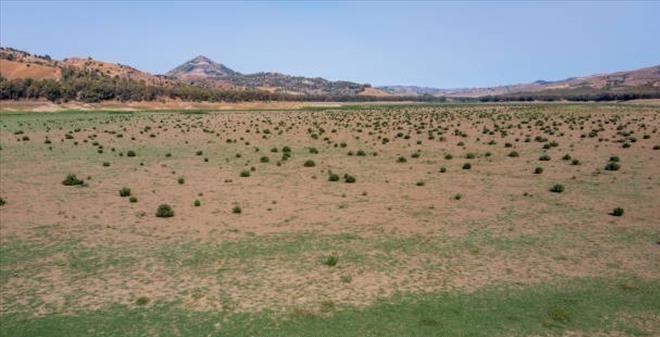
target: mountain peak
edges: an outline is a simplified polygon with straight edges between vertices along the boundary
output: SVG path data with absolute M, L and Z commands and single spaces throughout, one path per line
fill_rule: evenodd
M 241 74 L 221 64 L 216 62 L 205 56 L 200 55 L 169 71 L 166 75 L 181 79 L 192 78 L 213 79 L 224 78 L 239 75 Z

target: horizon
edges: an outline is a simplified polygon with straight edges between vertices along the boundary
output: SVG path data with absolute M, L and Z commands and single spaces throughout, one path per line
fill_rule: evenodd
M 241 73 L 276 72 L 292 75 L 367 83 L 373 86 L 396 85 L 450 89 L 484 87 L 557 80 L 650 67 L 660 64 L 660 44 L 651 43 L 660 33 L 660 24 L 653 14 L 660 12 L 660 3 L 633 2 L 571 3 L 414 3 L 407 5 L 400 3 L 225 3 L 80 3 L 70 2 L 48 3 L 2 1 L 0 5 L 0 45 L 55 58 L 88 57 L 103 61 L 124 64 L 152 74 L 163 74 L 200 54 Z M 190 8 L 204 7 L 193 15 L 181 17 L 182 10 Z M 543 16 L 554 20 L 555 25 L 536 24 Z M 221 12 L 223 21 L 213 20 Z M 619 41 L 626 41 L 626 48 L 621 48 Z M 405 27 L 397 23 L 407 19 Z

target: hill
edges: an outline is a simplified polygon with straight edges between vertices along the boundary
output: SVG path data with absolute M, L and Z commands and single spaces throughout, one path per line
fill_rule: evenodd
M 554 81 L 539 80 L 532 83 L 497 86 L 493 87 L 448 89 L 442 89 L 412 86 L 382 86 L 377 88 L 394 95 L 415 96 L 428 95 L 450 97 L 460 97 L 477 98 L 487 96 L 504 96 L 516 94 L 549 93 L 578 94 L 587 92 L 591 93 L 606 92 L 633 92 L 638 90 L 644 92 L 660 91 L 660 65 L 628 71 L 623 71 L 607 74 L 602 74 L 579 77 L 573 77 L 562 80 Z
M 282 93 L 296 95 L 315 95 L 344 96 L 359 95 L 371 86 L 367 84 L 362 84 L 346 81 L 331 81 L 318 77 L 313 78 L 283 74 L 275 72 L 262 72 L 251 74 L 243 74 L 231 69 L 204 56 L 198 56 L 169 71 L 166 75 L 192 84 L 207 87 L 225 87 L 259 89 L 275 93 Z M 387 94 L 378 90 L 371 90 L 374 94 L 382 96 Z

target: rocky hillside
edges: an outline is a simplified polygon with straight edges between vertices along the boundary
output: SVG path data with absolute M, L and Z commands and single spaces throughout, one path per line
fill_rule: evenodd
M 265 90 L 275 93 L 283 93 L 297 95 L 314 95 L 343 96 L 358 95 L 371 86 L 367 84 L 361 84 L 345 81 L 330 81 L 319 77 L 313 78 L 289 75 L 273 72 L 262 72 L 251 74 L 243 74 L 233 70 L 204 56 L 200 56 L 188 61 L 166 73 L 167 76 L 192 84 L 207 87 L 224 87 L 245 88 Z

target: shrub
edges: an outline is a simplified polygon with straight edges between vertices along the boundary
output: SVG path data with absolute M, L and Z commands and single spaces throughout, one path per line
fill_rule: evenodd
M 330 173 L 328 179 L 328 181 L 334 182 L 339 181 L 340 178 L 339 175 L 338 175 L 334 173 Z
M 260 158 L 260 162 L 263 163 L 268 163 L 269 161 L 269 157 L 265 156 L 263 156 Z
M 102 163 L 103 168 L 104 167 L 108 167 L 110 166 L 110 162 L 106 161 Z
M 197 152 L 196 150 L 196 155 L 199 156 L 200 156 L 204 153 L 203 152 L 202 150 L 198 150 Z
M 519 157 L 519 153 L 515 151 L 511 151 L 508 155 L 510 157 L 514 157 L 512 158 Z
M 2 198 L 0 198 L 0 206 L 2 206 L 6 204 L 6 201 Z
M 566 160 L 565 161 L 571 160 L 571 156 L 569 154 L 565 154 L 562 158 L 562 160 Z
M 454 200 L 458 200 L 462 199 L 462 194 L 458 193 L 454 195 L 453 198 Z
M 160 205 L 159 205 L 156 212 L 156 216 L 158 217 L 165 218 L 172 217 L 174 216 L 174 212 L 171 206 L 167 204 L 162 204 Z
M 624 213 L 624 209 L 620 207 L 617 207 L 613 209 L 613 210 L 610 214 L 610 215 L 615 216 L 622 216 Z
M 178 184 L 184 184 L 185 182 L 185 178 L 182 176 L 177 179 Z
M 312 160 L 310 159 L 304 162 L 304 167 L 312 167 L 316 166 L 315 162 Z
M 443 157 L 447 160 L 450 160 L 454 157 L 450 154 L 447 154 Z
M 132 196 L 129 198 L 129 202 L 133 203 L 137 203 L 138 199 L 136 197 Z
M 579 165 L 580 163 L 581 162 L 577 159 L 573 159 L 571 162 L 572 165 Z
M 196 199 L 193 204 L 193 206 L 197 207 L 201 206 L 201 201 L 197 199 Z
M 620 165 L 616 162 L 610 162 L 605 166 L 605 170 L 612 171 L 616 171 L 620 169 Z
M 130 157 L 134 157 L 136 156 L 136 152 L 132 150 L 130 150 L 127 152 L 127 156 Z
M 565 189 L 563 185 L 561 184 L 554 184 L 550 189 L 551 192 L 558 193 L 562 193 Z
M 540 162 L 541 161 L 550 161 L 551 159 L 551 157 L 549 155 L 545 154 L 539 157 Z
M 356 154 L 358 156 L 366 156 L 366 152 L 363 150 L 358 150 Z
M 338 255 L 334 254 L 333 254 L 323 257 L 321 263 L 327 266 L 331 267 L 335 266 L 338 262 Z
M 356 178 L 348 174 L 345 174 L 344 177 L 345 183 L 354 183 L 356 180 Z
M 534 174 L 541 174 L 543 172 L 543 168 L 541 167 L 536 167 L 534 171 Z
M 462 169 L 467 170 L 471 169 L 471 164 L 469 163 L 465 163 L 464 165 L 463 163 Z
M 425 182 L 423 181 L 418 181 L 417 183 L 416 181 L 416 186 L 424 186 L 425 184 Z
M 149 298 L 143 296 L 138 298 L 135 303 L 138 305 L 142 306 L 148 304 L 149 300 Z
M 620 158 L 617 156 L 611 156 L 609 159 L 610 162 L 620 162 Z
M 129 197 L 131 194 L 131 189 L 127 187 L 124 187 L 120 189 L 119 192 L 120 197 Z
M 241 207 L 237 205 L 232 208 L 232 213 L 236 214 L 240 214 L 242 211 Z
M 466 159 L 473 159 L 477 156 L 473 153 L 467 153 L 466 155 Z
M 447 168 L 445 167 L 441 167 L 440 169 L 440 173 L 445 173 L 447 170 Z
M 84 181 L 80 179 L 77 178 L 75 174 L 69 174 L 62 182 L 63 185 L 68 186 L 72 186 L 83 185 L 84 183 Z
M 240 177 L 250 177 L 251 174 L 249 170 L 243 170 L 242 172 L 241 170 Z

